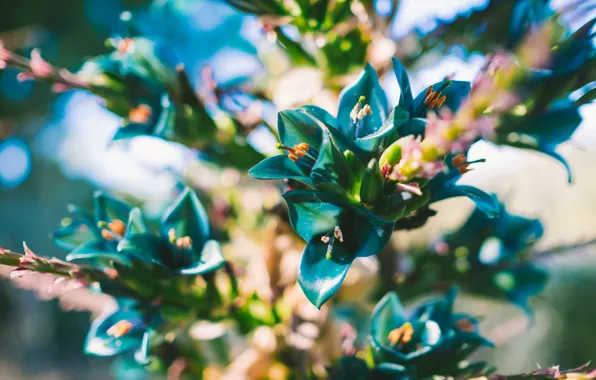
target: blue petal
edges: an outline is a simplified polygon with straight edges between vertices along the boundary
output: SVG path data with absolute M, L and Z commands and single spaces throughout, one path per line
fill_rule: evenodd
M 250 169 L 248 174 L 257 179 L 274 180 L 289 179 L 293 179 L 303 183 L 309 186 L 315 186 L 309 176 L 305 174 L 302 168 L 297 164 L 284 155 L 279 155 L 271 157 L 265 159 Z
M 132 209 L 131 206 L 124 202 L 98 191 L 94 195 L 94 203 L 95 217 L 96 221 L 110 222 L 113 220 L 117 220 L 124 221 L 128 220 L 129 214 Z
M 394 329 L 404 324 L 407 320 L 405 316 L 405 310 L 395 292 L 388 293 L 378 302 L 373 310 L 371 317 L 371 337 L 378 343 L 385 346 L 389 346 L 390 344 L 388 337 L 389 333 Z
M 318 122 L 309 115 L 299 110 L 286 110 L 278 113 L 278 128 L 280 140 L 284 145 L 291 147 L 303 143 L 307 144 L 314 149 L 318 150 L 322 142 L 322 129 Z
M 344 89 L 340 95 L 340 102 L 337 121 L 340 129 L 347 138 L 354 139 L 367 136 L 376 132 L 381 126 L 388 114 L 388 102 L 385 94 L 380 84 L 375 70 L 369 63 L 367 65 L 357 80 L 349 86 Z M 371 107 L 372 114 L 367 116 L 358 123 L 358 127 L 356 127 L 350 117 L 350 113 L 359 100 L 362 95 L 366 98 L 365 103 Z
M 122 308 L 112 312 L 103 314 L 93 321 L 87 336 L 85 344 L 85 353 L 91 355 L 105 357 L 113 356 L 139 347 L 142 343 L 144 332 L 142 316 L 139 312 L 128 308 Z M 127 334 L 116 339 L 108 334 L 108 330 L 113 326 L 120 321 L 128 321 L 133 324 L 133 329 Z
M 322 242 L 319 236 L 313 238 L 307 245 L 303 253 L 298 274 L 298 281 L 304 293 L 311 303 L 319 308 L 337 292 L 346 275 L 355 256 L 341 243 L 335 244 L 331 258 L 327 259 L 326 255 L 328 246 Z
M 161 220 L 161 230 L 162 236 L 167 237 L 171 229 L 173 229 L 177 237 L 182 237 L 189 236 L 192 240 L 193 247 L 201 248 L 203 244 L 210 237 L 210 228 L 207 214 L 195 192 L 187 187 L 164 213 Z
M 400 88 L 400 97 L 398 105 L 407 111 L 412 112 L 413 101 L 413 97 L 409 79 L 407 71 L 400 60 L 393 58 L 393 66 L 394 72 Z
M 324 182 L 333 182 L 345 188 L 350 186 L 351 178 L 351 172 L 345 157 L 337 148 L 333 143 L 329 134 L 326 130 L 323 134 L 323 142 L 320 148 L 319 156 L 311 172 L 311 177 L 316 184 Z
M 296 232 L 306 241 L 310 241 L 314 236 L 332 231 L 338 223 L 340 215 L 344 210 L 344 207 L 340 205 L 337 198 L 331 194 L 315 191 L 308 191 L 296 190 L 287 192 L 283 196 L 286 201 L 288 206 L 290 223 Z
M 70 225 L 59 229 L 50 235 L 54 243 L 60 248 L 69 251 L 84 243 L 97 239 L 93 226 L 89 226 L 85 221 L 73 220 Z
M 194 261 L 191 266 L 181 269 L 179 273 L 186 275 L 200 275 L 215 271 L 220 268 L 226 263 L 222 253 L 220 244 L 214 240 L 208 240 L 205 244 L 198 260 Z
M 126 265 L 130 265 L 130 259 L 124 254 L 114 251 L 106 250 L 104 242 L 100 241 L 92 241 L 80 245 L 72 251 L 66 256 L 66 260 L 76 262 L 86 260 L 84 261 L 99 259 L 113 260 Z
M 368 152 L 376 152 L 385 137 L 393 136 L 393 140 L 386 142 L 386 146 L 390 144 L 398 138 L 398 131 L 402 126 L 410 121 L 409 114 L 403 107 L 396 106 L 389 116 L 383 123 L 381 127 L 375 132 L 364 137 L 355 140 L 355 145 Z

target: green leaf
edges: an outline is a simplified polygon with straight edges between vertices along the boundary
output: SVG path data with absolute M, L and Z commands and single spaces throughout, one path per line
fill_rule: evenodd
M 400 88 L 400 97 L 398 105 L 408 112 L 412 112 L 413 102 L 413 97 L 408 75 L 407 71 L 400 60 L 396 58 L 392 58 L 394 72 Z
M 338 223 L 340 216 L 344 209 L 339 203 L 337 197 L 331 194 L 316 191 L 300 190 L 295 190 L 284 193 L 283 196 L 287 203 L 288 207 L 290 223 L 296 232 L 306 241 L 310 241 L 314 236 L 332 231 Z
M 298 281 L 304 293 L 311 303 L 319 308 L 336 293 L 344 279 L 355 257 L 352 252 L 346 249 L 345 245 L 338 242 L 334 246 L 332 254 L 330 258 L 326 258 L 328 245 L 324 243 L 320 240 L 320 236 L 315 236 L 307 245 L 303 253 L 298 274 Z
M 144 331 L 142 315 L 137 311 L 127 308 L 123 308 L 104 314 L 93 321 L 87 336 L 84 350 L 86 354 L 103 357 L 107 357 L 112 356 L 132 350 L 140 347 L 143 340 Z M 108 333 L 111 327 L 122 321 L 126 321 L 132 324 L 133 328 L 126 334 L 116 339 Z
M 307 114 L 298 110 L 286 110 L 278 113 L 278 129 L 281 142 L 287 146 L 292 147 L 301 143 L 305 143 L 314 149 L 319 150 L 323 137 L 323 132 L 317 121 Z
M 338 120 L 339 128 L 348 138 L 353 139 L 361 138 L 373 134 L 379 130 L 388 115 L 388 102 L 385 93 L 381 87 L 375 70 L 369 63 L 367 65 L 357 80 L 349 86 L 344 89 L 340 95 L 340 103 L 338 113 Z M 355 124 L 350 117 L 352 110 L 362 96 L 366 97 L 364 103 L 370 105 L 372 111 L 371 115 L 365 116 L 362 120 Z
M 248 174 L 257 179 L 272 180 L 293 179 L 310 186 L 314 186 L 314 185 L 311 179 L 298 164 L 291 160 L 285 155 L 279 155 L 271 157 L 265 159 L 250 169 Z

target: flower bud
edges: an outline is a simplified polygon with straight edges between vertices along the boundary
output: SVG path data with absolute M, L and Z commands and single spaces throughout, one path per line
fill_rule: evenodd
M 381 155 L 379 163 L 382 169 L 385 165 L 393 166 L 398 163 L 401 159 L 402 155 L 402 147 L 399 140 L 389 146 Z

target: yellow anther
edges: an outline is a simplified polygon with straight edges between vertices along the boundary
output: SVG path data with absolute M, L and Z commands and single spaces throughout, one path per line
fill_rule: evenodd
M 117 339 L 127 334 L 132 330 L 133 326 L 131 322 L 124 320 L 118 322 L 112 326 L 107 330 L 107 334 L 112 337 Z
M 126 226 L 124 222 L 118 219 L 111 220 L 113 221 L 107 224 L 108 229 L 114 233 L 115 235 L 120 236 L 120 237 L 124 235 L 126 228 Z
M 115 239 L 114 234 L 110 231 L 106 229 L 102 229 L 101 232 L 101 237 L 108 241 L 111 241 Z
M 192 239 L 188 236 L 184 236 L 186 237 L 181 237 L 176 239 L 176 246 L 179 248 L 191 248 L 192 244 Z
M 446 95 L 443 95 L 442 97 L 438 99 L 437 104 L 438 107 L 441 107 L 445 101 L 446 99 Z
M 305 151 L 305 152 L 309 150 L 310 147 L 309 146 L 307 143 L 301 143 L 294 146 L 295 149 Z
M 326 236 L 322 236 L 321 239 L 322 242 L 326 244 L 329 244 L 330 240 L 330 237 Z
M 433 85 L 429 86 L 425 94 L 425 98 L 426 98 L 433 93 L 433 86 L 431 86 Z
M 437 96 L 437 93 L 435 92 L 431 92 L 430 94 L 425 97 L 424 104 L 427 105 L 433 101 L 434 101 Z
M 121 40 L 120 40 L 117 45 L 117 50 L 122 53 L 125 53 L 130 51 L 133 46 L 133 39 L 129 38 L 125 38 Z
M 152 115 L 152 108 L 145 104 L 141 104 L 134 108 L 129 109 L 129 120 L 134 123 L 147 123 Z
M 334 234 L 335 238 L 342 242 L 344 241 L 343 236 L 343 234 L 339 226 L 336 226 L 334 230 Z
M 299 159 L 297 155 L 292 153 L 289 153 L 288 156 L 292 161 L 297 162 L 298 162 Z
M 300 150 L 296 149 L 294 153 L 297 156 L 301 157 L 305 157 L 306 155 L 306 153 L 302 150 Z
M 412 339 L 414 331 L 412 324 L 409 322 L 405 322 L 401 327 L 394 329 L 389 333 L 388 338 L 392 345 L 396 345 L 400 342 L 409 343 Z
M 171 244 L 176 242 L 176 233 L 174 228 L 170 228 L 168 232 L 168 238 Z

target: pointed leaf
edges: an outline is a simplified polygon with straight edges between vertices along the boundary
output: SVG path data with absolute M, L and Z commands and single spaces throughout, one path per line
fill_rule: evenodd
M 95 218 L 97 222 L 101 221 L 108 222 L 115 220 L 119 220 L 124 222 L 128 220 L 129 214 L 132 209 L 131 206 L 124 202 L 98 191 L 94 195 L 94 202 Z
M 59 229 L 50 235 L 55 245 L 64 250 L 70 251 L 82 244 L 97 239 L 93 229 L 85 222 L 77 220 L 73 220 L 69 225 Z

